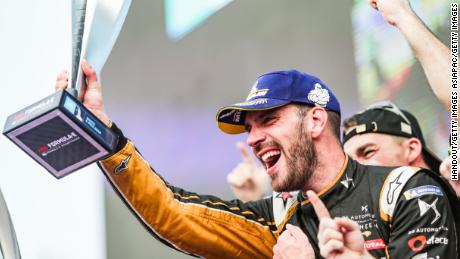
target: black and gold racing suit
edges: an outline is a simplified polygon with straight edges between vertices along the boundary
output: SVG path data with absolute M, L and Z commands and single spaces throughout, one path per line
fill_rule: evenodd
M 99 163 L 106 176 L 120 196 L 150 233 L 166 245 L 191 255 L 208 258 L 272 258 L 272 248 L 287 223 L 299 226 L 308 237 L 318 258 L 320 257 L 317 241 L 318 220 L 310 203 L 300 194 L 286 212 L 282 221 L 275 224 L 272 197 L 253 202 L 244 203 L 238 200 L 225 201 L 213 196 L 197 194 L 172 186 L 160 177 L 142 157 L 131 142 L 125 138 L 115 124 L 112 128 L 117 132 L 120 138 L 117 152 Z M 342 169 L 332 183 L 318 194 L 333 216 L 345 216 L 359 223 L 365 242 L 365 246 L 372 255 L 378 258 L 458 258 L 458 230 L 455 226 L 454 214 L 458 215 L 459 211 L 456 199 L 447 185 L 436 175 L 427 170 L 411 167 L 388 168 L 384 167 L 363 166 L 347 157 Z

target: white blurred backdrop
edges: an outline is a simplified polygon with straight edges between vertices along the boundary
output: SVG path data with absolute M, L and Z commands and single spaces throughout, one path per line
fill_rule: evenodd
M 95 166 L 88 167 L 58 181 L 5 137 L 0 136 L 0 186 L 7 202 L 16 232 L 22 256 L 26 259 L 96 259 L 105 258 L 104 188 L 102 182 L 102 175 Z M 23 0 L 15 1 L 0 0 L 0 79 L 0 123 L 2 128 L 8 115 L 29 105 L 53 93 L 55 78 L 69 64 L 70 56 L 69 20 L 70 10 L 70 0 L 27 1 Z

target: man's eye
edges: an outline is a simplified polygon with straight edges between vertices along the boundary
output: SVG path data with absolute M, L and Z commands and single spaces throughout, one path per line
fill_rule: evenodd
M 264 117 L 262 121 L 262 124 L 266 125 L 267 124 L 268 124 L 274 120 L 276 118 L 273 116 L 266 116 L 268 117 Z
M 376 151 L 375 149 L 367 149 L 369 150 L 365 150 L 363 153 L 363 157 L 367 159 L 371 158 L 373 155 L 374 157 L 374 155 Z

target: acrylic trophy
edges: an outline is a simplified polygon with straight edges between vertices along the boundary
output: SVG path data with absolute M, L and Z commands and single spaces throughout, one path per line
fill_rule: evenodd
M 80 65 L 81 60 L 85 58 L 99 73 L 109 54 L 121 29 L 131 2 L 123 0 L 72 0 L 72 67 L 70 72 L 69 89 L 55 93 L 9 116 L 5 124 L 3 134 L 58 179 L 69 174 L 110 154 L 117 143 L 116 135 L 81 103 L 80 88 L 83 78 Z

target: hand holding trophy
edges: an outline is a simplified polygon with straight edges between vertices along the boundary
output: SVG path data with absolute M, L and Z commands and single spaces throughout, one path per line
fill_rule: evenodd
M 81 64 L 83 58 L 95 63 L 96 73 L 100 71 L 112 48 L 119 33 L 131 1 L 127 0 L 72 0 L 72 67 L 70 76 L 71 81 L 68 89 L 59 91 L 9 116 L 6 121 L 3 133 L 26 153 L 57 178 L 65 176 L 110 154 L 117 142 L 115 134 L 101 121 L 84 106 L 79 98 L 80 88 L 86 80 L 82 75 Z

